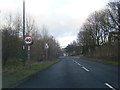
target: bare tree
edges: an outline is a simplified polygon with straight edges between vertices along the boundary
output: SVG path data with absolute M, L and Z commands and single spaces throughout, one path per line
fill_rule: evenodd
M 117 51 L 119 50 L 119 45 L 118 47 L 120 40 L 119 42 L 119 37 L 120 35 L 118 31 L 119 31 L 119 14 L 120 8 L 119 10 L 120 2 L 110 2 L 109 5 L 110 7 L 106 9 L 98 11 L 96 11 L 89 16 L 87 20 L 83 25 L 81 29 L 82 31 L 81 30 L 78 34 L 78 40 L 77 38 L 79 46 L 81 46 L 82 50 L 81 48 L 82 54 L 87 55 L 95 56 L 101 58 L 113 59 L 113 56 L 115 61 L 117 56 L 118 58 L 119 56 L 119 54 L 117 55 L 115 51 Z M 105 53 L 103 55 L 103 52 L 107 52 Z M 111 40 L 111 44 L 109 43 Z M 120 52 L 116 52 L 118 53 Z
M 11 14 L 6 18 L 6 20 L 7 18 L 6 23 L 4 26 L 2 30 L 2 44 L 3 48 L 2 46 L 2 51 L 3 55 L 2 53 L 3 59 L 3 64 L 6 64 L 6 61 L 11 58 L 16 58 L 22 56 L 20 55 L 21 51 L 20 53 L 21 47 L 21 42 L 19 38 L 17 32 L 16 34 L 17 30 L 17 27 L 15 27 L 14 22 L 14 18 L 12 17 L 15 17 Z
M 110 16 L 111 27 L 117 30 L 118 31 L 120 31 L 120 0 L 118 0 L 108 3 L 108 9 Z
M 35 32 L 37 25 L 36 27 L 35 20 L 33 19 L 29 16 L 27 16 L 26 19 L 26 35 L 30 35 L 31 34 L 32 36 Z

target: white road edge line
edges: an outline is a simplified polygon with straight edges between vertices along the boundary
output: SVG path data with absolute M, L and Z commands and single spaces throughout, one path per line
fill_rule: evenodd
M 113 90 L 117 90 L 110 85 L 110 84 L 106 83 L 104 84 Z
M 90 71 L 84 67 L 81 67 L 88 72 Z

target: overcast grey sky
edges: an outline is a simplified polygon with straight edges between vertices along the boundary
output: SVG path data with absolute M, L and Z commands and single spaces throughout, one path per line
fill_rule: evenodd
M 50 34 L 51 35 L 52 35 L 58 40 L 61 45 L 61 46 L 65 46 L 77 38 L 77 33 L 78 33 L 80 28 L 85 21 L 89 14 L 97 10 L 103 9 L 106 5 L 108 2 L 108 0 L 25 0 L 26 4 L 26 13 L 33 17 L 38 25 L 42 27 L 42 26 L 44 23 L 47 27 Z M 18 11 L 22 13 L 22 6 L 23 0 L 0 0 L 0 10 L 2 15 L 4 15 L 9 12 L 18 12 Z

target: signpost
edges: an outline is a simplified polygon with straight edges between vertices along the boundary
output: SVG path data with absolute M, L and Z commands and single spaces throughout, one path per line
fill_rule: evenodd
M 45 44 L 46 54 L 46 61 L 48 58 L 48 51 L 49 47 L 47 43 Z
M 27 46 L 28 44 L 28 67 L 30 68 L 31 67 L 30 54 L 30 44 L 31 46 L 33 44 L 33 40 L 32 36 L 27 36 L 24 38 L 24 42 Z

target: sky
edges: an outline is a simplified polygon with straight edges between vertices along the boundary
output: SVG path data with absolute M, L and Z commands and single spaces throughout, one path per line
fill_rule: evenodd
M 108 2 L 108 0 L 25 0 L 26 6 L 26 15 L 28 14 L 34 18 L 36 23 L 41 27 L 44 25 L 47 27 L 49 33 L 56 38 L 62 47 L 64 47 L 66 46 L 74 40 L 76 40 L 78 32 L 79 32 L 82 25 L 90 14 L 95 11 L 97 11 L 103 9 L 104 9 Z M 0 0 L 0 17 L 3 17 L 4 14 L 4 17 L 6 13 L 10 12 L 14 13 L 16 12 L 20 12 L 22 13 L 23 0 Z

